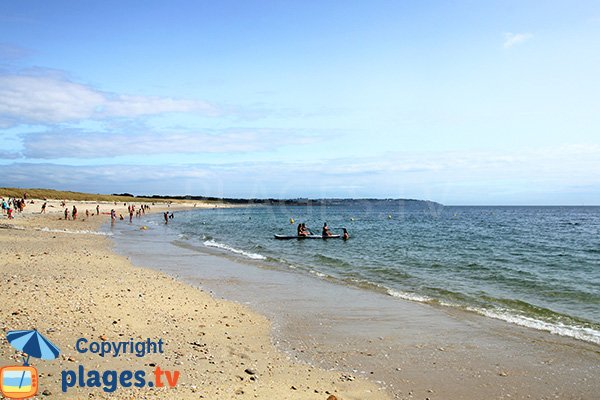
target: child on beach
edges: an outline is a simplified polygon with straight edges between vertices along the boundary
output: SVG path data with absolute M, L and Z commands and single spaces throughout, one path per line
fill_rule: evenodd
M 8 219 L 13 219 L 13 217 L 12 212 L 13 212 L 12 208 L 8 208 Z

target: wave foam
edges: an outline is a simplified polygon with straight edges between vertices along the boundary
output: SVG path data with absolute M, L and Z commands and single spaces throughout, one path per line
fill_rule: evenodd
M 551 323 L 524 316 L 513 314 L 507 311 L 491 310 L 467 307 L 467 310 L 483 315 L 487 317 L 502 320 L 517 325 L 549 332 L 556 335 L 569 337 L 588 342 L 594 343 L 600 345 L 600 332 L 590 328 L 566 325 L 559 322 L 555 323 Z
M 114 234 L 110 232 L 104 232 L 85 230 L 79 230 L 57 229 L 51 229 L 47 227 L 42 227 L 44 228 L 37 228 L 36 230 L 44 232 L 66 233 L 71 234 L 83 234 L 94 235 L 107 236 L 111 236 Z
M 327 276 L 327 275 L 318 271 L 312 270 L 313 269 L 309 270 L 310 273 L 318 277 L 322 278 L 326 278 Z
M 406 300 L 425 303 L 430 302 L 434 299 L 431 298 L 426 296 L 420 295 L 414 293 L 402 292 L 390 289 L 389 290 L 388 288 L 387 293 L 391 296 L 399 298 Z
M 264 260 L 267 258 L 264 256 L 259 254 L 243 251 L 215 241 L 211 239 L 212 240 L 207 240 L 202 243 L 206 246 L 217 248 L 245 256 L 251 259 L 260 260 Z

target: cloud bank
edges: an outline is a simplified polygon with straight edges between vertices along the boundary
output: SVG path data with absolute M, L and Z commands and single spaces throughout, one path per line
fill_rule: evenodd
M 187 131 L 157 132 L 148 131 L 141 133 L 99 132 L 90 132 L 70 130 L 38 132 L 23 135 L 23 156 L 32 159 L 80 158 L 103 158 L 120 156 L 171 154 L 212 153 L 225 153 L 262 152 L 276 149 L 283 146 L 295 144 L 306 144 L 312 142 L 312 138 L 304 135 L 292 134 L 286 130 L 264 129 L 253 129 L 231 128 L 232 129 L 191 132 Z
M 96 166 L 92 165 L 37 164 L 16 162 L 5 166 L 10 172 L 3 181 L 6 186 L 39 187 L 109 193 L 126 191 L 138 194 L 187 194 L 232 197 L 412 197 L 435 200 L 447 204 L 465 204 L 470 198 L 486 204 L 513 204 L 515 195 L 522 199 L 520 204 L 548 204 L 549 199 L 556 204 L 571 198 L 581 203 L 594 204 L 600 196 L 600 185 L 592 171 L 600 171 L 600 145 L 571 145 L 509 154 L 489 152 L 390 153 L 378 158 L 341 158 L 307 164 L 298 159 L 287 162 L 248 162 L 213 164 L 191 163 L 180 165 L 133 165 L 117 164 Z
M 28 75 L 9 74 L 0 76 L 0 124 L 7 126 L 21 124 L 49 124 L 90 119 L 96 120 L 115 117 L 135 117 L 167 113 L 193 113 L 209 116 L 215 116 L 220 114 L 220 110 L 215 106 L 205 101 L 181 99 L 153 96 L 137 96 L 111 93 L 100 91 L 89 86 L 71 81 L 63 77 L 50 74 L 40 76 Z

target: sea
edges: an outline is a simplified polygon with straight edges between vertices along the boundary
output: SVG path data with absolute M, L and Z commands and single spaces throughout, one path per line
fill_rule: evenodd
M 388 295 L 398 300 L 431 304 L 436 307 L 454 308 L 519 325 L 600 345 L 600 207 L 443 206 L 432 203 L 408 206 L 404 203 L 364 200 L 339 205 L 221 207 L 174 212 L 174 218 L 165 225 L 162 214 L 147 215 L 142 222 L 148 226 L 145 234 L 159 234 L 174 245 L 199 252 L 208 251 L 270 270 L 290 270 L 317 279 Z M 325 221 L 334 233 L 341 233 L 344 227 L 349 231 L 350 239 L 275 240 L 274 234 L 295 235 L 298 223 L 304 223 L 314 233 L 319 234 Z

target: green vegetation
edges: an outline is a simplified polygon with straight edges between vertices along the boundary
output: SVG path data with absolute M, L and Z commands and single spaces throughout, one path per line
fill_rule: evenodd
M 0 188 L 0 196 L 5 198 L 9 197 L 20 198 L 26 193 L 28 198 L 43 199 L 65 200 L 78 201 L 93 201 L 116 202 L 131 202 L 132 200 L 146 202 L 158 201 L 156 199 L 146 198 L 139 198 L 131 196 L 83 193 L 82 192 L 62 191 L 47 189 L 43 189 L 5 188 Z M 163 201 L 168 201 L 168 199 L 160 199 Z

